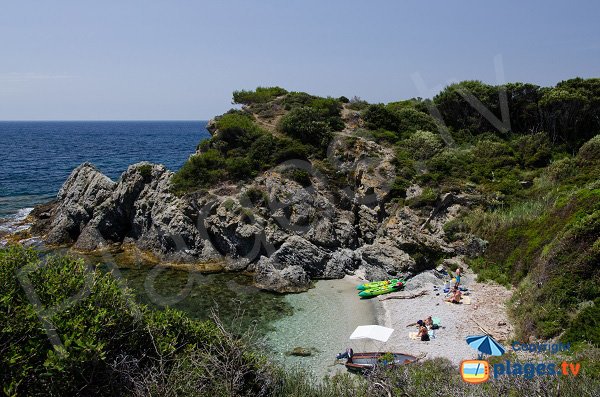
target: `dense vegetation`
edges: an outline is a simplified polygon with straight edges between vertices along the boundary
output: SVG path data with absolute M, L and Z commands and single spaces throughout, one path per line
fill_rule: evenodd
M 322 98 L 299 92 L 289 92 L 278 87 L 264 88 L 259 87 L 254 91 L 235 91 L 234 102 L 245 104 L 244 110 L 232 110 L 216 119 L 216 132 L 212 138 L 202 142 L 198 148 L 198 152 L 189 159 L 172 179 L 176 190 L 182 192 L 215 185 L 219 182 L 244 180 L 255 176 L 261 171 L 272 167 L 286 160 L 293 159 L 318 159 L 324 157 L 333 132 L 345 128 L 340 116 L 343 98 Z
M 544 389 L 546 395 L 593 395 L 600 387 L 598 373 L 598 349 L 582 346 L 568 360 L 582 363 L 579 377 L 552 377 L 530 380 L 506 377 L 488 382 L 477 389 L 461 381 L 458 371 L 446 360 L 437 359 L 385 372 L 377 371 L 366 378 L 340 374 L 317 384 L 311 375 L 297 371 L 285 371 L 268 361 L 256 338 L 247 330 L 236 328 L 235 320 L 228 329 L 215 317 L 210 321 L 201 322 L 187 318 L 183 313 L 173 310 L 153 311 L 134 302 L 128 289 L 108 273 L 103 274 L 85 266 L 83 262 L 63 257 L 41 258 L 37 252 L 19 247 L 0 249 L 0 380 L 4 395 L 53 396 L 81 395 L 160 396 L 385 396 L 390 394 L 411 396 L 436 395 L 442 390 L 449 394 L 468 395 L 474 391 L 489 395 L 501 395 L 510 392 L 516 395 L 533 395 Z

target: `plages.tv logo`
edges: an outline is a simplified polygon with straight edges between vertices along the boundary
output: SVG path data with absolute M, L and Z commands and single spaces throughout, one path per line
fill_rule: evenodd
M 482 359 L 484 354 L 494 356 L 502 356 L 506 349 L 489 335 L 467 337 L 467 343 L 472 347 L 479 350 L 480 354 L 477 360 L 465 360 L 461 362 L 460 371 L 463 381 L 473 384 L 479 384 L 488 381 L 493 374 L 494 379 L 503 376 L 509 376 L 522 377 L 526 379 L 531 379 L 536 376 L 577 376 L 580 371 L 581 367 L 580 363 L 573 363 L 565 361 L 558 363 L 554 362 L 524 363 L 515 362 L 508 360 L 492 364 L 487 361 Z M 566 351 L 570 350 L 570 344 L 524 344 L 516 342 L 511 345 L 513 351 L 520 351 L 537 352 L 541 353 L 546 352 L 554 354 L 562 351 Z
M 490 375 L 490 367 L 488 362 L 484 360 L 465 360 L 461 362 L 460 370 L 463 381 L 474 384 L 477 384 L 485 382 L 489 379 Z

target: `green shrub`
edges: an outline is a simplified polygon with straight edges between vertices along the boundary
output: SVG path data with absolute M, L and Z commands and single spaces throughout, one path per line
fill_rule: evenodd
M 412 198 L 406 201 L 407 205 L 413 208 L 419 208 L 429 206 L 429 207 L 434 206 L 437 201 L 438 197 L 438 193 L 434 189 L 430 188 L 424 188 L 421 195 Z
M 474 160 L 471 151 L 467 149 L 447 148 L 436 154 L 429 160 L 427 164 L 431 172 L 435 172 L 454 177 L 465 178 L 469 176 L 471 167 Z
M 372 132 L 372 134 L 373 138 L 378 142 L 384 142 L 393 143 L 397 142 L 399 138 L 397 133 L 390 131 L 382 129 L 379 129 Z
M 546 133 L 541 132 L 536 134 L 520 136 L 513 143 L 513 147 L 520 165 L 528 168 L 535 167 L 543 167 L 549 164 L 552 155 L 551 144 Z
M 588 141 L 584 144 L 582 146 L 579 150 L 577 157 L 582 160 L 588 162 L 600 162 L 600 134 L 594 137 Z
M 412 154 L 413 159 L 418 160 L 427 160 L 429 159 L 441 151 L 443 147 L 443 143 L 439 136 L 429 131 L 418 131 L 402 142 L 402 145 L 406 147 Z
M 311 185 L 310 173 L 304 169 L 294 168 L 289 168 L 282 173 L 288 178 L 300 184 L 301 186 L 306 187 Z
M 577 171 L 577 162 L 573 158 L 569 157 L 565 157 L 556 161 L 552 163 L 547 167 L 545 171 L 549 178 L 555 182 L 562 181 L 574 175 Z
M 322 148 L 327 146 L 331 138 L 331 127 L 323 113 L 315 108 L 309 107 L 300 107 L 292 110 L 281 119 L 278 127 L 280 131 L 294 138 L 299 140 L 303 143 L 311 145 L 318 148 Z
M 112 364 L 124 359 L 134 362 L 142 369 L 151 367 L 162 357 L 172 355 L 188 346 L 210 344 L 218 334 L 216 328 L 209 323 L 196 322 L 175 311 L 151 312 L 135 303 L 130 291 L 121 287 L 111 273 L 103 274 L 87 267 L 83 262 L 61 257 L 40 258 L 37 252 L 19 247 L 0 249 L 0 363 L 0 382 L 7 395 L 122 395 L 130 384 Z M 44 308 L 60 307 L 82 291 L 88 291 L 71 305 L 55 311 L 47 311 L 45 326 L 52 329 L 62 345 L 53 346 L 34 307 L 17 277 L 18 269 L 24 269 L 32 287 Z
M 406 198 L 406 191 L 411 184 L 411 182 L 405 178 L 400 176 L 397 176 L 390 187 L 390 197 L 397 198 Z
M 269 199 L 267 193 L 260 189 L 256 187 L 252 186 L 245 191 L 245 194 L 252 204 L 261 207 L 267 206 Z
M 143 164 L 139 166 L 138 165 L 137 170 L 144 179 L 147 179 L 151 177 L 152 173 L 152 165 L 150 164 Z
M 172 183 L 177 191 L 182 191 L 194 189 L 214 184 L 225 179 L 227 175 L 225 169 L 225 161 L 220 152 L 215 149 L 211 149 L 206 152 L 200 154 L 192 155 L 177 173 L 172 177 Z
M 258 87 L 253 91 L 242 90 L 238 91 L 234 91 L 233 96 L 233 102 L 237 104 L 244 104 L 249 105 L 257 103 L 263 103 L 271 101 L 279 96 L 285 95 L 288 92 L 284 89 L 279 87 Z
M 382 129 L 392 131 L 400 131 L 400 119 L 397 113 L 390 110 L 382 104 L 375 104 L 373 105 L 369 105 L 364 111 L 362 116 L 368 129 L 375 130 Z
M 414 132 L 418 130 L 433 131 L 438 131 L 438 126 L 434 118 L 427 114 L 413 108 L 407 107 L 397 111 L 397 115 L 399 119 L 399 125 L 398 130 L 406 135 Z

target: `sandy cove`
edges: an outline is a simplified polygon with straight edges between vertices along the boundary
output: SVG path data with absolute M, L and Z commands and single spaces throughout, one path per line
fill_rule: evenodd
M 443 287 L 446 280 L 436 277 L 433 271 L 426 271 L 409 280 L 405 289 L 400 292 L 379 297 L 378 308 L 378 324 L 396 329 L 385 346 L 385 350 L 407 353 L 418 356 L 426 355 L 425 358 L 446 357 L 458 366 L 462 360 L 476 358 L 477 352 L 466 344 L 465 336 L 483 334 L 482 328 L 500 342 L 507 340 L 512 332 L 512 327 L 507 317 L 506 303 L 513 293 L 504 287 L 494 283 L 477 283 L 475 274 L 468 270 L 462 275 L 461 284 L 468 288 L 471 304 L 449 304 L 444 301 Z M 410 339 L 408 333 L 416 331 L 416 327 L 408 325 L 430 315 L 441 319 L 441 328 L 433 332 L 435 336 L 428 342 Z M 428 294 L 411 299 L 389 299 L 395 296 L 410 296 L 424 291 Z M 434 290 L 434 286 L 438 286 L 439 290 Z

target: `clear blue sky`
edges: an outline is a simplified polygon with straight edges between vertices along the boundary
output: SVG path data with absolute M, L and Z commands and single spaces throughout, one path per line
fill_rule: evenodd
M 0 120 L 111 119 L 206 119 L 230 109 L 231 92 L 236 89 L 272 85 L 324 95 L 357 95 L 372 102 L 384 102 L 416 96 L 429 97 L 451 81 L 469 79 L 497 83 L 495 60 L 500 59 L 505 81 L 525 81 L 547 86 L 571 77 L 598 77 L 600 69 L 600 1 L 553 2 L 549 1 L 436 1 L 270 0 L 260 1 L 106 0 L 100 1 L 66 0 L 4 1 L 0 10 Z

